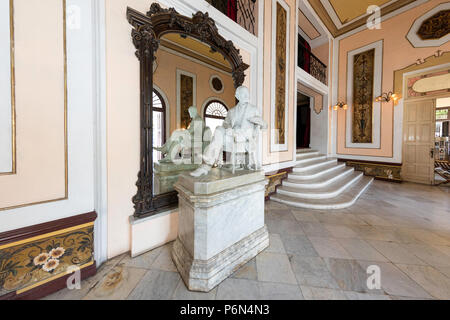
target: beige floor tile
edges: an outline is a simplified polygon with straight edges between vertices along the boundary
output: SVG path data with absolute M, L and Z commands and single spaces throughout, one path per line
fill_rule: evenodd
M 235 278 L 253 280 L 257 280 L 258 278 L 257 268 L 256 263 L 256 259 L 257 258 L 253 259 L 243 266 L 231 276 L 231 277 Z
M 347 226 L 343 225 L 328 224 L 324 224 L 324 227 L 328 229 L 331 234 L 332 237 L 337 238 L 356 238 L 358 237 L 357 233 Z
M 432 267 L 426 266 L 402 265 L 397 265 L 398 269 L 399 268 L 411 278 L 415 281 L 423 288 L 432 296 L 437 299 L 450 300 L 450 279 Z
M 351 255 L 347 252 L 337 240 L 332 238 L 309 237 L 310 241 L 320 257 L 328 258 L 347 259 L 352 259 Z
M 298 285 L 291 285 L 278 283 L 262 282 L 264 283 L 259 283 L 260 297 L 263 300 L 304 300 L 302 293 Z
M 367 243 L 365 240 L 359 239 L 338 239 L 339 242 L 350 255 L 355 259 L 360 260 L 375 261 L 388 262 L 388 259 L 381 254 Z
M 450 267 L 450 256 L 445 255 L 444 253 L 433 247 L 428 245 L 410 244 L 402 245 L 405 249 L 412 253 L 420 259 L 428 264 L 432 266 L 446 267 Z
M 269 237 L 270 243 L 269 247 L 265 250 L 265 252 L 276 253 L 286 253 L 281 237 L 277 234 L 270 234 Z
M 189 291 L 183 281 L 181 280 L 178 284 L 177 288 L 176 288 L 172 298 L 174 300 L 183 300 L 187 301 L 204 300 L 214 300 L 216 297 L 217 292 L 217 288 L 215 288 L 211 291 L 207 293 Z
M 370 244 L 384 256 L 392 262 L 395 263 L 399 263 L 419 265 L 426 265 L 426 263 L 407 250 L 399 244 L 393 242 L 379 241 L 371 240 L 367 240 Z

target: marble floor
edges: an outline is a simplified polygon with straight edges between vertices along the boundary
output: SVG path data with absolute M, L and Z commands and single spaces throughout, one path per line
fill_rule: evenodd
M 170 257 L 171 243 L 132 260 L 127 253 L 114 259 L 100 267 L 96 276 L 82 282 L 81 290 L 70 291 L 65 289 L 45 299 L 171 299 L 193 300 L 202 299 L 256 300 L 261 299 L 305 300 L 334 299 L 340 300 L 383 299 L 450 299 L 450 187 L 433 187 L 410 184 L 395 184 L 376 181 L 353 207 L 344 210 L 326 211 L 301 210 L 272 202 L 266 202 L 266 220 L 270 233 L 271 247 L 251 261 L 210 293 L 194 293 L 187 290 Z M 381 290 L 367 288 L 368 266 L 378 266 L 381 272 Z

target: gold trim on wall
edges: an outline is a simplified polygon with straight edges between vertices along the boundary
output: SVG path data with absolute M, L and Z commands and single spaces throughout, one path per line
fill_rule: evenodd
M 10 31 L 10 55 L 11 89 L 11 126 L 12 130 L 11 134 L 12 158 L 12 168 L 11 172 L 1 172 L 0 176 L 13 175 L 17 173 L 16 166 L 16 134 L 15 125 L 16 121 L 15 110 L 15 62 L 14 57 L 15 59 L 14 48 L 14 7 L 13 0 L 9 0 L 9 9 Z
M 44 204 L 66 200 L 68 199 L 68 91 L 67 60 L 67 45 L 66 10 L 66 0 L 62 0 L 63 12 L 63 48 L 64 70 L 64 131 L 65 177 L 65 196 L 61 198 L 36 202 L 1 208 L 0 211 L 4 211 L 26 207 L 36 205 Z M 11 62 L 12 78 L 11 89 L 13 100 L 12 99 L 13 111 L 13 155 L 14 159 L 13 164 L 13 173 L 9 173 L 9 175 L 13 174 L 17 174 L 16 147 L 16 125 L 15 84 L 15 62 L 14 57 L 15 51 L 14 40 L 14 0 L 10 0 L 10 23 L 12 27 L 11 30 Z M 0 174 L 1 176 L 6 174 Z

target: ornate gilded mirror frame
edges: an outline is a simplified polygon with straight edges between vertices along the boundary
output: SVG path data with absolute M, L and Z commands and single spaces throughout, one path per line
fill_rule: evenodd
M 220 35 L 213 19 L 210 18 L 208 13 L 197 12 L 192 18 L 181 15 L 173 8 L 163 9 L 158 3 L 153 3 L 147 13 L 143 14 L 131 8 L 127 8 L 127 19 L 133 27 L 132 34 L 133 44 L 137 50 L 136 55 L 140 63 L 140 170 L 137 183 L 137 193 L 132 199 L 135 210 L 134 217 L 139 218 L 151 216 L 162 210 L 170 208 L 178 203 L 178 197 L 176 191 L 160 195 L 154 195 L 153 184 L 153 116 L 151 111 L 153 103 L 152 95 L 153 91 L 153 65 L 155 58 L 155 54 L 159 47 L 161 36 L 170 33 L 177 33 L 195 38 L 209 45 L 213 51 L 221 53 L 232 67 L 232 76 L 236 88 L 242 85 L 245 79 L 245 71 L 249 66 L 243 63 L 239 50 L 235 47 L 232 41 L 227 41 Z

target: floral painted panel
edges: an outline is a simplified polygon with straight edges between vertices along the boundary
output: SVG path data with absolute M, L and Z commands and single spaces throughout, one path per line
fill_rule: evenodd
M 42 239 L 27 243 L 22 243 L 5 248 L 0 250 L 0 296 L 26 288 L 42 281 L 49 280 L 60 274 L 66 274 L 69 267 L 81 267 L 94 261 L 93 255 L 94 251 L 93 232 L 93 226 L 88 226 L 80 229 Z
M 374 97 L 373 93 L 374 87 L 374 76 L 375 54 L 375 49 L 374 49 L 354 55 L 353 94 L 353 143 L 373 143 L 373 125 L 372 121 L 373 115 L 373 107 Z
M 287 55 L 287 11 L 277 2 L 277 16 L 276 39 L 276 76 L 275 99 L 275 130 L 279 133 L 277 138 L 278 140 L 273 143 L 282 145 L 286 143 L 286 115 L 287 103 L 286 99 L 287 81 L 287 63 L 286 59 Z

